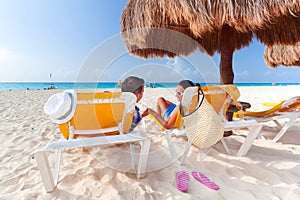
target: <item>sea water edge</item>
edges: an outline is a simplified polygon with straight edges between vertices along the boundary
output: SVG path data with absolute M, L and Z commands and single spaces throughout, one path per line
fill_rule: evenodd
M 99 88 L 116 88 L 120 87 L 119 83 L 117 82 L 102 82 L 88 83 L 82 82 L 78 83 L 74 82 L 23 82 L 0 82 L 0 90 L 41 90 L 56 89 L 60 90 L 71 89 L 76 89 Z M 300 85 L 300 83 L 235 83 L 233 84 L 240 87 L 247 86 L 281 86 Z M 178 83 L 156 83 L 146 82 L 145 85 L 146 87 L 155 88 L 176 88 Z M 201 86 L 210 85 L 217 85 L 220 83 L 201 83 L 200 82 Z

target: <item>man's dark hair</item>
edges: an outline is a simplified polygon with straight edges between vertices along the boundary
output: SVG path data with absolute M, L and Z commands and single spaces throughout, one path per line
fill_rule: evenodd
M 130 92 L 135 93 L 136 91 L 141 92 L 143 87 L 144 87 L 144 83 L 145 83 L 143 79 L 142 79 L 134 76 L 130 76 L 128 77 L 123 81 L 121 89 L 122 92 Z

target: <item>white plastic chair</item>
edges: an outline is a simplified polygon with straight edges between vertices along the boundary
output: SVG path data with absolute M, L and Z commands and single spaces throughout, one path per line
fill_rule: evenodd
M 76 107 L 72 109 L 73 113 L 65 123 L 59 124 L 59 128 L 65 139 L 59 140 L 51 141 L 42 149 L 36 152 L 35 156 L 42 178 L 46 191 L 51 193 L 55 188 L 58 181 L 60 163 L 62 150 L 68 148 L 77 148 L 98 146 L 111 145 L 122 143 L 129 143 L 131 152 L 132 163 L 138 179 L 145 176 L 146 168 L 150 146 L 150 139 L 145 136 L 144 133 L 138 131 L 128 132 L 131 125 L 133 113 L 135 109 L 136 96 L 131 93 L 125 92 L 102 92 L 94 89 L 92 90 L 64 91 L 70 94 L 75 102 L 71 105 Z M 56 157 L 54 170 L 52 175 L 46 153 L 48 151 L 52 151 L 53 149 L 56 153 Z M 140 151 L 137 158 L 134 150 L 134 144 L 138 142 L 141 145 Z M 104 135 L 109 132 L 111 134 Z M 53 120 L 57 123 L 58 121 Z

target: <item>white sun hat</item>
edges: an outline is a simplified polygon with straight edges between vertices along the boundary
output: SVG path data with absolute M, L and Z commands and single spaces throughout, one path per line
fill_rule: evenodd
M 76 107 L 76 94 L 74 90 L 66 90 L 66 91 L 52 95 L 48 100 L 44 106 L 44 112 L 48 115 L 49 115 L 51 120 L 55 123 L 60 124 L 64 123 L 68 121 L 73 117 Z

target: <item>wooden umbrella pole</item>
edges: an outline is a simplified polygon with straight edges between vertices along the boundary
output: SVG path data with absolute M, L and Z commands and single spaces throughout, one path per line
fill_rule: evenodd
M 234 43 L 233 30 L 229 25 L 225 24 L 222 28 L 221 33 L 221 44 L 220 53 L 221 57 L 220 62 L 220 66 L 221 84 L 231 84 L 233 83 L 234 75 L 232 67 L 232 63 L 234 48 Z
M 220 52 L 221 56 L 220 63 L 220 69 L 221 81 L 220 79 L 221 84 L 233 84 L 234 76 L 233 70 L 232 67 L 232 63 L 234 48 L 234 43 L 233 30 L 229 25 L 225 24 L 222 28 L 221 33 L 221 45 Z M 230 112 L 226 112 L 226 117 L 228 121 L 232 121 L 233 115 L 234 114 Z M 223 136 L 228 136 L 232 135 L 232 131 L 225 131 Z

